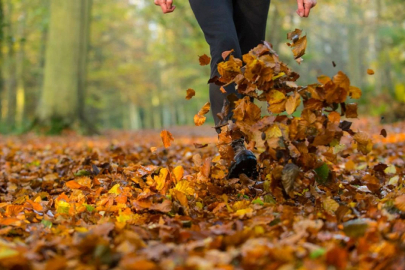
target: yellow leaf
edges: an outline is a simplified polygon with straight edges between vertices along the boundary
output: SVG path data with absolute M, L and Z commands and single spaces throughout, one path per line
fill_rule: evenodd
M 239 218 L 250 217 L 252 217 L 253 211 L 253 209 L 249 208 L 245 208 L 247 209 L 242 209 L 235 211 L 237 212 L 232 215 L 235 216 Z
M 328 212 L 332 212 L 333 213 L 339 208 L 339 204 L 336 201 L 329 197 L 327 197 L 323 202 L 323 206 L 326 211 Z
M 117 221 L 118 222 L 125 223 L 130 220 L 132 219 L 132 213 L 130 208 L 126 208 L 123 212 L 120 208 L 119 211 L 119 215 L 116 217 Z
M 267 129 L 265 133 L 266 133 L 266 138 L 270 139 L 271 138 L 281 137 L 282 136 L 282 132 L 280 128 L 277 124 L 274 124 L 272 125 Z
M 165 185 L 167 176 L 169 172 L 168 169 L 164 168 L 163 168 L 159 170 L 159 175 L 156 176 L 155 174 L 154 179 L 157 185 L 156 188 L 159 191 L 163 189 Z
M 354 86 L 350 86 L 349 91 L 349 96 L 354 99 L 358 99 L 362 96 L 362 92 L 360 88 Z
M 246 200 L 241 200 L 243 201 L 238 201 L 233 204 L 232 209 L 235 211 L 242 209 L 248 208 L 250 204 L 250 202 Z
M 57 200 L 55 203 L 56 205 L 56 209 L 58 213 L 67 214 L 69 213 L 70 205 L 70 204 L 66 202 L 61 200 Z
M 173 173 L 175 180 L 175 182 L 179 182 L 183 177 L 184 172 L 184 168 L 183 167 L 179 165 L 180 166 L 178 166 L 173 169 Z
M 108 193 L 118 195 L 121 193 L 120 184 L 115 184 L 108 192 Z
M 272 77 L 272 79 L 273 81 L 285 75 L 285 73 L 284 72 L 280 72 L 280 73 Z
M 195 192 L 193 188 L 191 187 L 189 182 L 184 180 L 177 183 L 174 189 L 179 191 L 187 195 L 193 195 Z

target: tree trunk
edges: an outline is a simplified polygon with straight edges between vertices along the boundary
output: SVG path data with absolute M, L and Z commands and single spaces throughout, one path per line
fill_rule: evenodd
M 14 41 L 12 23 L 12 19 L 13 5 L 9 0 L 7 7 L 8 7 L 7 13 L 8 21 L 7 32 L 8 38 L 7 36 L 8 43 L 7 41 L 8 53 L 7 68 L 8 72 L 7 89 L 7 106 L 6 125 L 9 132 L 14 130 L 15 126 L 16 106 L 16 90 L 17 86 L 16 73 L 16 66 L 14 45 Z
M 2 120 L 2 112 L 3 102 L 2 104 L 3 98 L 2 99 L 3 93 L 3 89 L 4 85 L 3 78 L 3 71 L 2 67 L 3 67 L 1 63 L 3 63 L 4 59 L 2 49 L 3 49 L 4 31 L 4 13 L 3 2 L 4 1 L 0 0 L 0 124 Z
M 25 81 L 24 72 L 25 50 L 25 37 L 26 17 L 26 13 L 27 12 L 23 11 L 19 18 L 18 26 L 19 48 L 17 55 L 17 99 L 16 118 L 17 126 L 20 127 L 22 126 L 24 113 L 25 93 Z M 26 0 L 20 0 L 24 3 Z
M 89 16 L 89 11 L 90 5 L 89 0 L 51 0 L 51 13 L 48 38 L 47 41 L 45 67 L 44 80 L 44 84 L 41 95 L 40 105 L 37 110 L 37 124 L 41 127 L 47 128 L 49 133 L 58 133 L 67 128 L 72 128 L 75 123 L 79 123 L 80 117 L 79 100 L 83 95 L 78 91 L 83 91 L 84 83 L 83 72 L 85 68 L 86 62 L 83 58 L 86 58 L 87 48 L 88 31 L 84 30 L 88 24 L 88 19 L 82 19 L 86 16 Z

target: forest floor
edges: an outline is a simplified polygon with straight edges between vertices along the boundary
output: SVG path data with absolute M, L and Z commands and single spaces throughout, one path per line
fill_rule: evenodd
M 113 131 L 97 137 L 83 137 L 70 133 L 56 137 L 43 137 L 32 135 L 0 137 L 0 269 L 272 269 L 375 269 L 405 269 L 405 197 L 404 192 L 405 122 L 381 126 L 376 119 L 354 120 L 352 130 L 366 130 L 373 138 L 373 150 L 366 157 L 350 146 L 349 137 L 342 140 L 343 146 L 333 165 L 334 182 L 323 185 L 313 183 L 305 185 L 305 179 L 294 191 L 294 197 L 281 196 L 281 192 L 270 192 L 271 176 L 263 175 L 257 184 L 249 179 L 225 179 L 226 171 L 218 160 L 215 145 L 217 133 L 210 127 L 177 127 L 168 129 L 173 135 L 174 141 L 170 147 L 164 148 L 158 131 L 123 132 Z M 388 133 L 386 137 L 380 135 L 382 128 Z

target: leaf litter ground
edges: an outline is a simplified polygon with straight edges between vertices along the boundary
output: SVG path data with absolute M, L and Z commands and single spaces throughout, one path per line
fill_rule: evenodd
M 223 53 L 224 62 L 218 64 L 219 77 L 210 78 L 209 82 L 218 84 L 222 93 L 226 85 L 235 84 L 243 98 L 229 95 L 218 117 L 222 122 L 216 127 L 222 133 L 209 139 L 206 132 L 177 128 L 171 131 L 129 133 L 121 132 L 95 138 L 79 137 L 73 134 L 53 138 L 29 136 L 3 138 L 0 143 L 0 200 L 0 269 L 326 269 L 405 269 L 405 243 L 404 146 L 403 123 L 380 128 L 375 120 L 345 120 L 357 117 L 357 104 L 352 101 L 361 97 L 361 90 L 350 84 L 350 79 L 340 70 L 333 77 L 319 76 L 317 83 L 306 86 L 297 85 L 298 74 L 281 61 L 269 42 L 264 42 L 239 59 L 235 58 L 232 50 Z M 252 179 L 242 173 L 238 178 L 226 179 L 235 153 L 229 143 L 242 137 L 258 157 L 258 176 Z M 297 28 L 287 36 L 295 61 L 302 63 L 308 41 Z M 206 103 L 194 117 L 195 126 L 203 125 L 211 103 Z M 253 103 L 254 99 L 266 102 L 268 115 L 263 115 L 262 108 Z M 199 58 L 201 66 L 209 64 L 211 59 L 205 55 Z M 185 99 L 191 99 L 196 92 L 189 88 Z M 228 121 L 232 111 L 234 121 Z
M 372 120 L 355 120 L 355 129 L 367 130 L 372 136 L 375 143 L 371 153 L 365 156 L 352 147 L 348 135 L 345 148 L 332 168 L 338 181 L 329 184 L 305 187 L 292 198 L 274 199 L 264 182 L 226 180 L 220 170 L 214 166 L 216 153 L 216 135 L 202 138 L 201 134 L 214 134 L 213 130 L 185 128 L 171 131 L 175 140 L 170 148 L 164 149 L 158 132 L 114 133 L 101 137 L 81 137 L 73 135 L 58 137 L 39 137 L 31 135 L 19 137 L 2 137 L 0 145 L 1 156 L 0 253 L 0 269 L 372 269 L 403 269 L 405 262 L 404 248 L 405 232 L 404 164 L 405 142 L 404 123 L 384 127 L 388 134 L 387 139 L 380 135 L 381 128 Z M 197 148 L 207 143 L 207 147 Z

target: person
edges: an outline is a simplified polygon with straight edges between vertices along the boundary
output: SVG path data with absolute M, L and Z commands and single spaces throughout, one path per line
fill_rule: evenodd
M 222 62 L 222 52 L 232 50 L 234 57 L 242 59 L 242 55 L 247 53 L 259 44 L 265 39 L 266 24 L 268 12 L 271 0 L 189 0 L 190 5 L 197 20 L 204 34 L 206 40 L 210 47 L 211 61 L 211 77 L 220 76 L 217 70 L 218 63 Z M 257 161 L 255 156 L 251 151 L 246 149 L 243 138 L 232 141 L 232 147 L 235 153 L 234 160 L 229 169 L 228 178 L 238 177 L 242 172 L 251 177 L 256 175 L 256 169 Z M 227 102 L 227 96 L 234 93 L 239 99 L 243 96 L 236 91 L 234 83 L 225 87 L 226 93 L 222 93 L 219 86 L 214 83 L 210 83 L 209 88 L 209 95 L 213 117 L 216 127 L 222 123 L 217 114 L 221 112 L 223 105 Z M 308 17 L 312 8 L 317 4 L 317 0 L 297 0 L 298 7 L 296 13 L 302 17 Z M 176 8 L 172 0 L 154 0 L 155 5 L 160 6 L 164 14 L 173 12 Z M 228 119 L 231 119 L 233 113 L 229 113 Z M 218 127 L 217 132 L 221 132 Z

